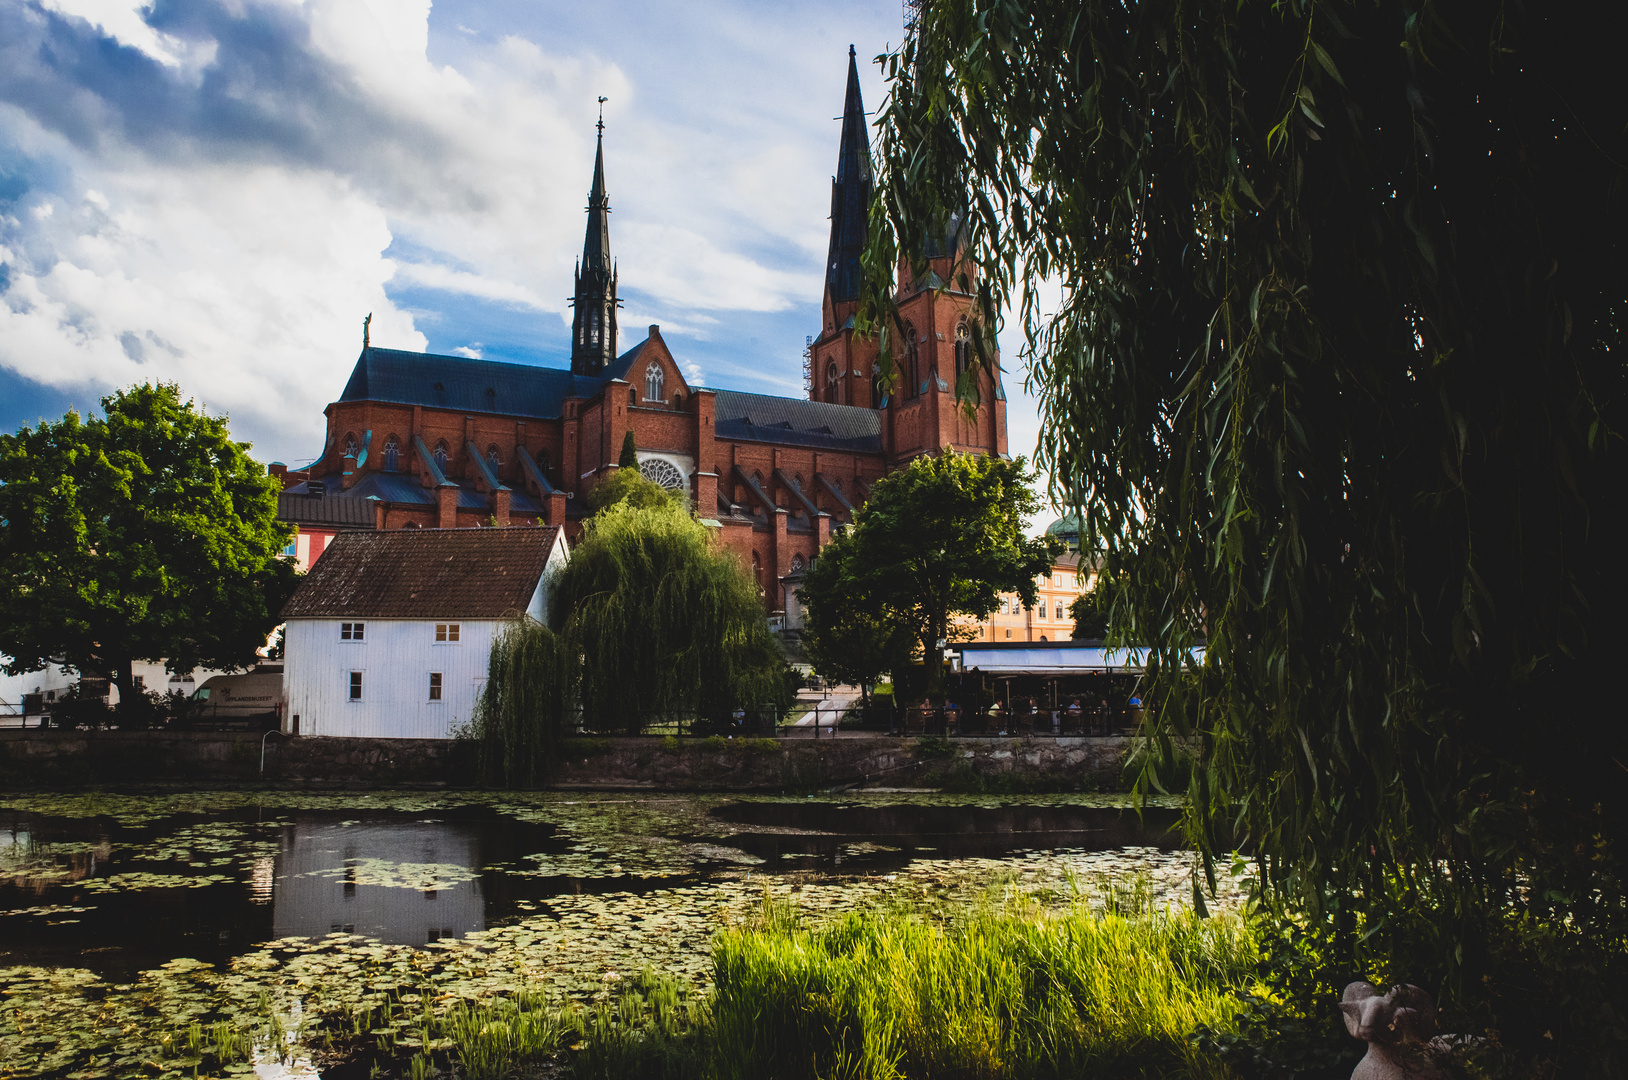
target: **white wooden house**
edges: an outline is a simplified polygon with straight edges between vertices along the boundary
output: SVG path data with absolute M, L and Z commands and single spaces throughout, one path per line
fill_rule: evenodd
M 285 733 L 299 735 L 446 739 L 458 725 L 467 724 L 487 675 L 490 646 L 506 624 L 520 614 L 546 621 L 550 580 L 567 559 L 567 545 L 559 527 L 503 527 L 342 533 L 334 538 L 285 607 Z

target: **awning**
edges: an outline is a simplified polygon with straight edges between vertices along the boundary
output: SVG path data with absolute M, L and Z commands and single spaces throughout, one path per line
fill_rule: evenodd
M 1003 643 L 981 646 L 974 643 L 955 647 L 961 655 L 961 671 L 968 673 L 976 672 L 995 677 L 1022 676 L 1064 676 L 1074 674 L 1142 674 L 1146 649 L 1110 649 L 1098 646 L 1035 643 L 1016 646 Z M 1201 660 L 1204 651 L 1201 647 L 1194 650 L 1195 659 Z

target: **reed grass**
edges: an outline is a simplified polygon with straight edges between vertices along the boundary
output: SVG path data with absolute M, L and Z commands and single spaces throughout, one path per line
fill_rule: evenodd
M 721 1080 L 774 1076 L 783 1080 L 1053 1078 L 1223 1075 L 1220 1063 L 1195 1051 L 1189 1037 L 1200 1025 L 1224 1031 L 1238 1008 L 1238 992 L 1251 986 L 1257 949 L 1242 920 L 1234 915 L 1203 919 L 1188 911 L 1109 908 L 1099 911 L 1083 900 L 1059 911 L 1020 900 L 985 905 L 942 919 L 910 909 L 856 912 L 827 927 L 808 927 L 790 908 L 768 905 L 754 923 L 721 932 L 714 943 L 716 987 L 712 1008 L 709 1071 Z

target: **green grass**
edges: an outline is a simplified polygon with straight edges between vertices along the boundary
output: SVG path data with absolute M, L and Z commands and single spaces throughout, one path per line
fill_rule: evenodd
M 1241 921 L 1233 917 L 1201 919 L 1189 912 L 1140 909 L 1095 912 L 1082 901 L 1058 913 L 1021 900 L 937 919 L 917 912 L 877 910 L 852 914 L 826 927 L 807 927 L 788 909 L 767 907 L 758 924 L 722 931 L 714 942 L 716 978 L 708 1065 L 718 1080 L 771 1076 L 787 1080 L 823 1078 L 1019 1078 L 1220 1075 L 1220 1064 L 1195 1053 L 1188 1037 L 1200 1025 L 1226 1030 L 1238 1006 L 1237 992 L 1250 986 L 1257 951 Z

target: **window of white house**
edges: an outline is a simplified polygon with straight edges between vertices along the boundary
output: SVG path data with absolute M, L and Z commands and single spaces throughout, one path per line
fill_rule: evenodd
M 363 688 L 363 673 L 359 671 L 351 671 L 349 678 L 349 701 L 361 701 Z
M 341 641 L 360 641 L 364 640 L 365 623 L 357 622 L 343 622 L 341 626 Z
M 436 624 L 435 631 L 435 642 L 440 643 L 457 643 L 460 639 L 460 624 L 454 623 Z
M 433 702 L 442 700 L 442 673 L 438 672 L 431 672 L 429 675 L 429 701 Z

